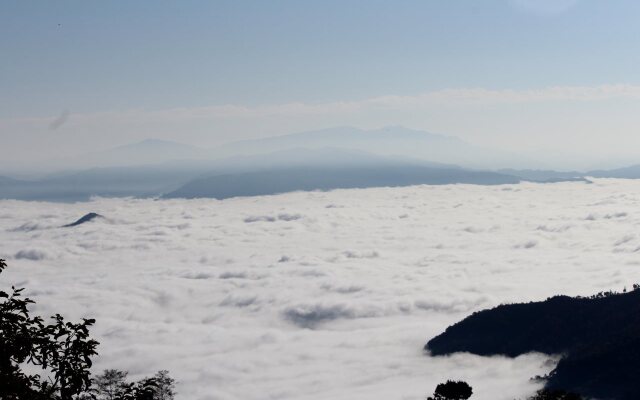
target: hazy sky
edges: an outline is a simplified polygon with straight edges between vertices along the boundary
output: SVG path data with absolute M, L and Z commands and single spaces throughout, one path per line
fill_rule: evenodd
M 365 128 L 400 125 L 457 136 L 474 143 L 511 150 L 577 165 L 640 156 L 640 135 L 635 134 L 640 122 L 640 2 L 581 0 L 391 1 L 231 1 L 4 1 L 0 3 L 0 139 L 4 160 L 46 158 L 51 153 L 66 155 L 155 137 L 208 146 L 236 139 L 257 137 L 341 125 L 352 125 Z

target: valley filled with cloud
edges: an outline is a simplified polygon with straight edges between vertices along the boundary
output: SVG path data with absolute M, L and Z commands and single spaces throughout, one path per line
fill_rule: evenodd
M 596 179 L 590 184 L 579 182 L 487 186 L 455 185 L 337 190 L 218 200 L 96 199 L 72 204 L 0 200 L 0 256 L 10 263 L 0 285 L 27 286 L 26 294 L 38 302 L 33 311 L 45 317 L 59 311 L 70 319 L 97 318 L 93 334 L 101 343 L 95 371 L 107 368 L 127 369 L 137 378 L 167 368 L 178 381 L 178 399 L 422 399 L 445 379 L 464 379 L 474 387 L 474 400 L 523 398 L 542 386 L 529 378 L 550 372 L 556 360 L 532 353 L 515 359 L 458 354 L 448 357 L 431 357 L 423 352 L 425 342 L 472 312 L 505 303 L 544 299 L 555 294 L 588 295 L 609 289 L 620 290 L 640 281 L 639 180 Z M 104 216 L 76 226 L 64 227 L 91 211 Z

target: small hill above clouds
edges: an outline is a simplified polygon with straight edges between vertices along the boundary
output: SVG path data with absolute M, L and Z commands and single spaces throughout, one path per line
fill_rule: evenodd
M 103 216 L 94 212 L 91 212 L 83 216 L 74 222 L 67 224 L 66 224 L 62 226 L 63 228 L 74 227 L 79 225 L 84 224 L 93 220 L 101 218 L 105 218 Z
M 333 147 L 363 151 L 378 155 L 404 157 L 439 163 L 454 164 L 465 167 L 490 169 L 511 167 L 518 168 L 535 166 L 536 163 L 517 155 L 472 145 L 456 137 L 440 135 L 396 126 L 391 126 L 380 129 L 364 130 L 352 127 L 340 127 L 273 137 L 229 143 L 213 150 L 211 154 L 216 157 L 235 154 L 259 154 L 299 147 L 314 148 Z

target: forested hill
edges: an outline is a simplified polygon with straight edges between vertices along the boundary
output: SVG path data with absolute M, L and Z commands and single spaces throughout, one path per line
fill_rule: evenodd
M 468 352 L 480 355 L 504 355 L 513 357 L 530 352 L 565 355 L 547 380 L 547 387 L 568 390 L 590 397 L 623 400 L 639 399 L 640 389 L 640 327 L 640 289 L 626 293 L 617 294 L 607 293 L 587 298 L 573 298 L 565 296 L 558 296 L 539 302 L 505 305 L 475 313 L 458 323 L 447 328 L 445 332 L 429 341 L 424 348 L 434 355 L 442 355 L 458 352 Z
M 511 184 L 520 183 L 520 178 L 486 171 L 467 170 L 458 168 L 436 168 L 406 164 L 379 166 L 313 167 L 286 168 L 244 173 L 218 175 L 194 180 L 173 192 L 166 194 L 164 198 L 210 198 L 223 199 L 240 196 L 254 196 L 276 194 L 297 191 L 329 190 L 338 189 L 380 187 L 396 187 L 425 184 L 434 185 L 462 183 L 484 185 Z

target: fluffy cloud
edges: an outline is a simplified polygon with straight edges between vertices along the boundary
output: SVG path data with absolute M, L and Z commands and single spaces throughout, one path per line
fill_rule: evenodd
M 48 256 L 43 252 L 38 250 L 30 249 L 28 250 L 21 250 L 16 253 L 14 257 L 17 259 L 40 260 L 44 259 Z
M 96 199 L 88 203 L 68 204 L 0 201 L 0 256 L 9 260 L 10 267 L 0 280 L 2 286 L 23 284 L 38 303 L 35 311 L 45 316 L 60 311 L 70 318 L 96 317 L 95 334 L 101 343 L 96 369 L 124 368 L 138 378 L 167 367 L 179 381 L 180 399 L 423 399 L 442 379 L 463 378 L 472 384 L 478 400 L 521 398 L 538 387 L 529 378 L 553 369 L 553 361 L 542 355 L 529 355 L 515 359 L 475 357 L 464 353 L 436 359 L 422 353 L 423 343 L 469 313 L 506 302 L 542 299 L 555 294 L 585 295 L 640 283 L 638 252 L 640 181 L 596 180 L 594 184 L 571 183 L 504 186 L 449 185 L 302 193 L 224 200 L 174 200 Z M 107 217 L 72 228 L 57 228 L 91 211 Z

